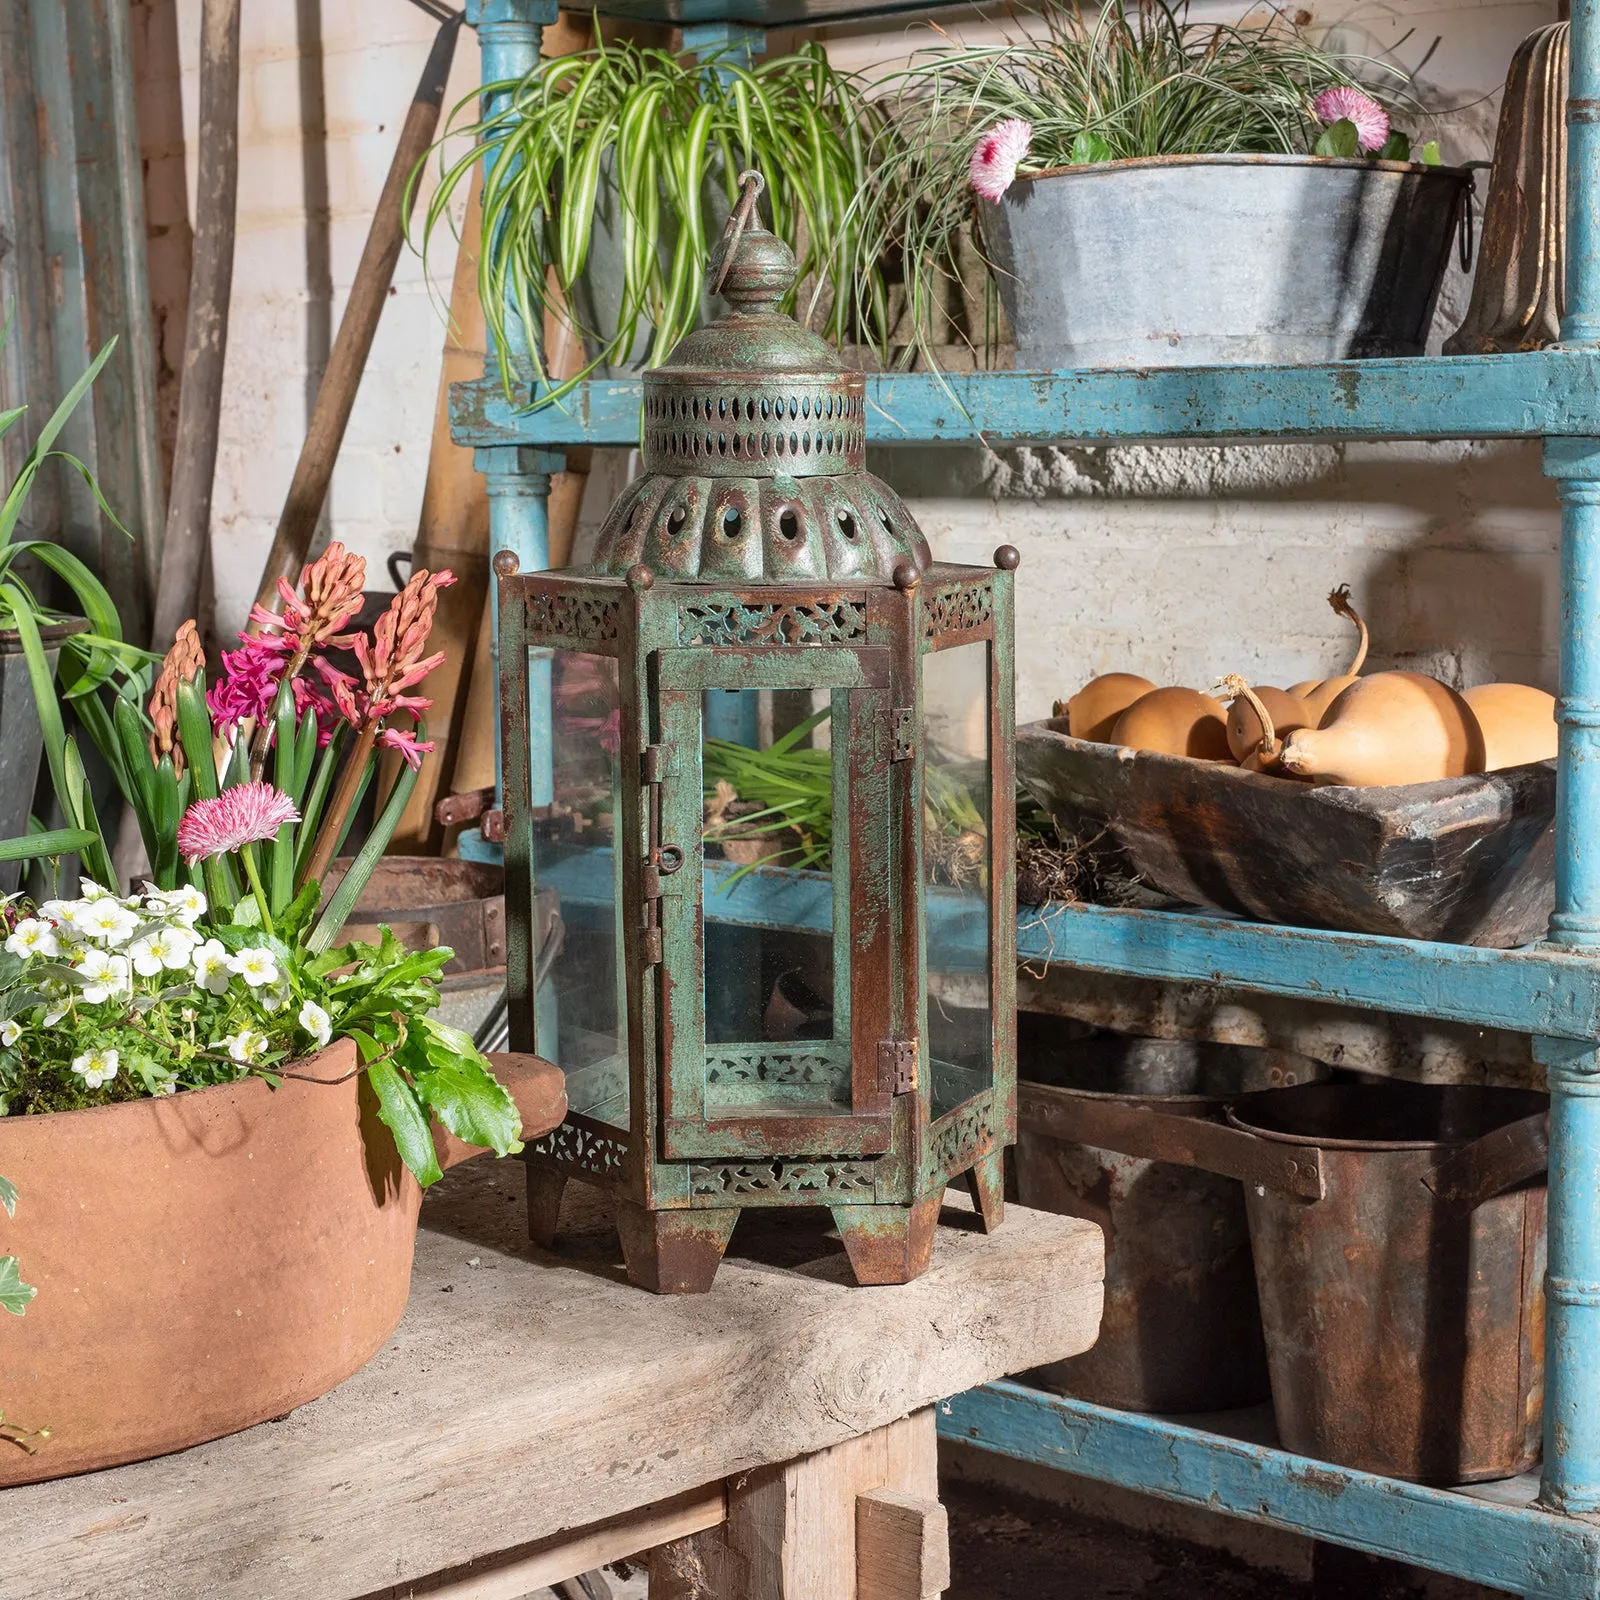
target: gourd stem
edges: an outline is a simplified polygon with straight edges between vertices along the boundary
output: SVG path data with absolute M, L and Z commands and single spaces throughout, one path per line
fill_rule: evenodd
M 1263 764 L 1277 761 L 1282 751 L 1281 742 L 1277 739 L 1273 721 L 1266 707 L 1241 675 L 1229 674 L 1221 679 L 1220 688 L 1231 699 L 1244 698 L 1257 715 L 1263 735 L 1257 745 L 1257 751 Z
M 1353 677 L 1359 674 L 1368 654 L 1369 642 L 1369 630 L 1365 621 L 1350 601 L 1350 585 L 1346 582 L 1328 594 L 1328 603 L 1335 613 L 1354 623 L 1359 631 L 1358 646 L 1354 657 L 1344 675 Z

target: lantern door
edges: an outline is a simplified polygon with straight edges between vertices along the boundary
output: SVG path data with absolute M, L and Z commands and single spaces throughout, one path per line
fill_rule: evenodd
M 646 874 L 647 894 L 659 894 L 663 1159 L 667 1160 L 795 1155 L 869 1155 L 889 1148 L 893 1052 L 890 1028 L 892 948 L 889 659 L 886 647 L 661 649 L 653 659 L 660 744 L 646 760 L 654 764 L 650 847 L 658 872 Z M 716 739 L 707 732 L 706 696 L 732 690 L 759 693 L 762 731 L 751 745 Z

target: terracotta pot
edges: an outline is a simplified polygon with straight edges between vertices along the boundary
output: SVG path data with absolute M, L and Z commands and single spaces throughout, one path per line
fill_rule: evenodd
M 341 1040 L 295 1069 L 321 1081 L 287 1080 L 275 1091 L 261 1079 L 81 1111 L 0 1118 L 0 1170 L 20 1191 L 15 1219 L 0 1218 L 0 1250 L 19 1257 L 23 1278 L 40 1291 L 22 1318 L 0 1319 L 0 1407 L 12 1423 L 53 1432 L 34 1456 L 13 1448 L 0 1453 L 0 1487 L 162 1455 L 277 1417 L 329 1390 L 368 1361 L 388 1339 L 406 1306 L 421 1190 L 397 1156 L 351 1042 Z M 561 1073 L 535 1056 L 494 1056 L 495 1072 L 516 1098 L 528 1138 L 559 1123 L 566 1110 Z M 435 1127 L 435 1142 L 444 1166 L 481 1152 Z

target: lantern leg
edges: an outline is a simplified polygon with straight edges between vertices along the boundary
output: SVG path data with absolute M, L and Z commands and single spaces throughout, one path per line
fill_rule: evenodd
M 530 1240 L 546 1249 L 552 1248 L 556 1237 L 561 1200 L 568 1180 L 559 1169 L 529 1160 L 526 1164 L 528 1227 Z
M 882 1205 L 832 1206 L 832 1217 L 843 1240 L 858 1286 L 902 1284 L 917 1278 L 929 1265 L 935 1228 L 943 1196 L 942 1190 L 936 1190 L 907 1206 Z
M 979 1158 L 963 1176 L 975 1209 L 981 1217 L 984 1233 L 991 1233 L 1001 1225 L 1004 1213 L 1004 1150 L 996 1150 Z
M 658 1294 L 704 1293 L 710 1289 L 739 1215 L 738 1208 L 651 1211 L 629 1200 L 617 1200 L 617 1221 L 629 1282 Z

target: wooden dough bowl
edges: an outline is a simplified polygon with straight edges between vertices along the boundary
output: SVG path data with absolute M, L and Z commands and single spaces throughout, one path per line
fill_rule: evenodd
M 1553 905 L 1555 763 L 1544 762 L 1478 775 L 1398 787 L 1313 786 L 1216 762 L 1132 750 L 1071 738 L 1064 718 L 1032 723 L 1017 730 L 1018 776 L 1067 829 L 1084 839 L 1108 829 L 1146 885 L 1174 899 L 1284 924 L 1497 947 L 1519 946 L 1543 936 Z
M 0 1222 L 0 1253 L 18 1256 L 22 1278 L 39 1290 L 24 1316 L 0 1319 L 0 1406 L 9 1424 L 51 1430 L 34 1455 L 0 1443 L 0 1487 L 37 1481 L 165 1454 L 275 1418 L 323 1394 L 362 1367 L 387 1342 L 407 1303 L 421 1189 L 399 1159 L 350 1041 L 341 1040 L 294 1069 L 318 1081 L 286 1078 L 276 1091 L 261 1079 L 73 1112 L 0 1118 L 0 1171 L 19 1189 L 16 1216 Z M 532 1056 L 493 1056 L 496 1074 L 517 1100 L 526 1139 L 557 1125 L 566 1111 L 560 1070 Z M 435 1145 L 445 1166 L 484 1153 L 435 1126 Z

